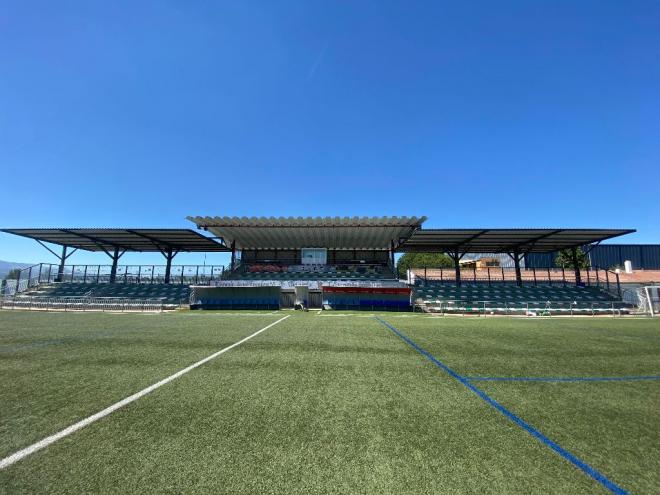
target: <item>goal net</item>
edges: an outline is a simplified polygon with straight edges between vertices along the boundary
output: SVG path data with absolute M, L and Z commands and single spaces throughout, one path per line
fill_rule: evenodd
M 638 298 L 640 303 L 639 310 L 652 316 L 660 316 L 660 286 L 645 286 L 637 290 L 638 294 Z

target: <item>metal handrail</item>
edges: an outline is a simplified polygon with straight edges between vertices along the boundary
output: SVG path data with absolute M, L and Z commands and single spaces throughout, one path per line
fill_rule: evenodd
M 31 270 L 30 287 L 44 283 L 60 282 L 79 283 L 102 283 L 109 282 L 112 276 L 111 271 L 112 266 L 99 264 L 93 265 L 66 265 L 60 273 L 60 265 L 49 263 L 41 263 L 23 270 Z M 225 269 L 223 265 L 172 265 L 170 272 L 170 284 L 194 283 L 201 284 L 220 279 Z M 166 276 L 166 265 L 118 265 L 114 278 L 114 283 L 164 283 Z M 20 277 L 25 279 L 25 274 Z
M 14 295 L 0 297 L 0 309 L 18 309 L 37 310 L 90 311 L 157 311 L 162 312 L 165 306 L 171 306 L 166 304 L 162 298 L 139 299 L 116 297 L 58 296 L 51 297 L 43 296 Z
M 631 310 L 630 305 L 620 301 L 594 301 L 590 302 L 534 300 L 530 301 L 475 300 L 465 299 L 430 299 L 416 298 L 413 305 L 413 311 L 419 310 L 434 310 L 431 312 L 450 313 L 455 312 L 483 314 L 485 316 L 505 313 L 509 315 L 523 313 L 528 316 L 549 316 L 553 313 L 567 313 L 571 315 L 589 313 L 593 316 L 606 312 L 619 317 L 624 310 Z
M 461 284 L 468 285 L 472 283 L 491 285 L 505 283 L 516 283 L 516 272 L 514 267 L 486 267 L 484 268 L 462 268 L 460 272 Z M 522 285 L 545 285 L 549 286 L 558 285 L 575 285 L 577 282 L 574 271 L 556 267 L 554 268 L 538 268 L 522 269 L 520 273 Z M 581 270 L 581 285 L 598 288 L 620 299 L 621 295 L 621 287 L 619 274 L 611 270 L 597 267 Z M 423 285 L 437 283 L 456 283 L 456 274 L 454 268 L 428 268 L 423 267 L 410 269 L 412 274 L 410 282 L 416 285 Z

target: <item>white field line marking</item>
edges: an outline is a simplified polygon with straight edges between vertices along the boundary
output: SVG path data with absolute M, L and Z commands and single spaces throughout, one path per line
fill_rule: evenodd
M 124 406 L 129 404 L 198 367 L 226 352 L 238 346 L 288 318 L 291 315 L 287 315 L 237 342 L 189 366 L 166 378 L 110 406 L 101 411 L 31 445 L 1 460 L 0 461 L 0 470 L 8 467 L 22 459 L 85 427 L 90 424 L 99 420 Z
M 195 314 L 185 314 L 185 317 L 206 318 L 229 317 L 238 317 L 240 316 L 245 317 L 266 316 L 270 316 L 280 314 L 279 312 L 271 312 L 267 313 L 215 313 L 201 314 L 203 313 Z M 180 312 L 179 315 L 183 315 Z
M 370 314 L 361 315 L 347 314 L 319 314 L 320 317 L 327 318 L 372 318 L 376 315 Z
M 372 318 L 376 316 L 385 316 L 381 314 L 323 314 L 319 313 L 318 316 L 325 318 Z M 421 318 L 421 315 L 389 315 L 388 313 L 387 317 L 396 318 Z

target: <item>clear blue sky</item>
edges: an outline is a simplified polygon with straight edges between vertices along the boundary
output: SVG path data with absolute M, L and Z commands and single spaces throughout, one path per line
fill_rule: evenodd
M 187 227 L 186 215 L 428 215 L 427 227 L 528 226 L 632 227 L 640 231 L 625 241 L 660 243 L 660 62 L 660 1 L 511 1 L 457 2 L 315 1 L 41 2 L 0 0 L 0 176 L 2 180 L 1 226 L 102 226 Z M 30 262 L 54 259 L 36 243 L 1 234 L 0 259 Z M 82 254 L 71 257 L 73 262 L 105 262 L 106 256 Z M 127 255 L 126 261 L 159 262 L 159 255 Z M 178 262 L 198 262 L 199 255 L 178 258 Z

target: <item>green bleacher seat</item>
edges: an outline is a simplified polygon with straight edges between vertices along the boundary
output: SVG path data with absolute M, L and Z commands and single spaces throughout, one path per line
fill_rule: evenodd
M 177 284 L 127 284 L 119 283 L 115 284 L 103 283 L 65 283 L 42 285 L 31 291 L 29 295 L 49 297 L 82 297 L 88 295 L 95 297 L 110 297 L 140 299 L 160 299 L 166 304 L 177 305 L 183 300 L 188 300 L 190 293 L 190 286 Z
M 527 309 L 529 304 L 530 311 L 543 311 L 549 307 L 554 308 L 558 311 L 568 311 L 572 309 L 580 308 L 585 311 L 604 311 L 611 310 L 612 304 L 617 299 L 608 293 L 595 287 L 554 286 L 546 285 L 520 287 L 516 285 L 502 284 L 491 286 L 466 284 L 460 287 L 451 284 L 438 282 L 434 283 L 428 283 L 415 287 L 413 297 L 418 304 L 431 304 L 456 311 L 477 311 L 485 305 L 492 307 L 494 303 L 498 307 L 521 311 Z

